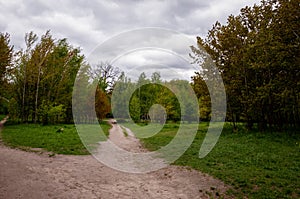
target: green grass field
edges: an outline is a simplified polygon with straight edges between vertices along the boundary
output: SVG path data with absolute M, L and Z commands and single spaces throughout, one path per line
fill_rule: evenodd
M 6 125 L 4 129 L 1 133 L 2 141 L 7 145 L 13 147 L 17 147 L 22 149 L 27 150 L 31 148 L 41 148 L 54 153 L 61 154 L 81 155 L 85 155 L 89 154 L 89 153 L 82 143 L 78 135 L 74 125 L 52 125 L 46 126 L 31 124 L 22 124 L 18 125 Z M 101 126 L 106 133 L 110 127 L 107 123 L 102 123 Z M 57 132 L 57 130 L 63 128 L 63 132 Z
M 250 132 L 246 132 L 242 127 L 238 133 L 231 133 L 231 128 L 227 125 L 214 149 L 203 159 L 198 159 L 199 150 L 207 130 L 207 123 L 201 123 L 195 139 L 187 151 L 174 164 L 178 165 L 189 166 L 193 168 L 209 174 L 220 179 L 233 187 L 228 193 L 238 198 L 248 197 L 249 198 L 300 198 L 300 136 L 289 136 L 283 133 L 261 133 L 256 131 Z M 57 125 L 45 126 L 30 124 L 24 124 L 20 125 L 6 125 L 1 134 L 3 142 L 10 146 L 24 149 L 33 148 L 42 148 L 60 154 L 66 154 L 83 155 L 89 153 L 83 145 L 77 133 L 74 125 Z M 166 124 L 161 132 L 150 138 L 142 139 L 144 146 L 150 150 L 155 150 L 168 144 L 176 134 L 179 124 Z M 104 122 L 101 126 L 107 135 L 110 126 Z M 60 133 L 56 132 L 59 128 L 64 128 L 64 131 Z
M 300 198 L 300 192 L 300 136 L 288 136 L 284 134 L 274 133 L 245 132 L 235 133 L 231 133 L 231 127 L 225 127 L 221 136 L 214 149 L 203 159 L 198 159 L 199 150 L 207 130 L 207 123 L 200 124 L 197 135 L 193 143 L 183 156 L 177 160 L 174 164 L 178 165 L 189 166 L 193 168 L 204 172 L 214 176 L 220 179 L 234 188 L 228 192 L 236 197 L 241 198 L 245 197 L 252 198 Z M 161 132 L 154 137 L 143 139 L 144 146 L 151 150 L 155 150 L 162 146 L 166 145 L 173 137 L 176 133 L 178 125 L 172 124 L 167 124 Z

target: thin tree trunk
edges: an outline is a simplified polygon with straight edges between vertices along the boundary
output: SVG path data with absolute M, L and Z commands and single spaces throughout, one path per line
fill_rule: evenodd
M 37 86 L 36 90 L 35 101 L 35 108 L 34 123 L 38 122 L 37 121 L 37 116 L 38 102 L 39 87 L 40 81 L 41 67 L 41 65 L 39 66 L 38 75 Z
M 36 89 L 35 102 L 35 106 L 34 119 L 34 123 L 38 122 L 37 121 L 38 107 L 38 102 L 39 88 L 40 80 L 41 70 L 42 66 L 46 59 L 51 49 L 51 46 L 48 51 L 48 52 L 45 53 L 45 55 L 40 63 L 39 62 L 38 69 L 38 74 L 37 85 Z
M 25 97 L 26 91 L 25 93 L 26 89 L 26 80 L 27 82 L 26 68 L 27 68 L 25 63 L 24 76 L 23 90 L 22 97 L 22 122 L 26 121 L 25 120 Z

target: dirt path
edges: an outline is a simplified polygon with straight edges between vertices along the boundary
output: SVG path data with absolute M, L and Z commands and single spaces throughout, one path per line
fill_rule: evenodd
M 114 170 L 103 165 L 90 155 L 84 156 L 58 155 L 50 157 L 45 153 L 35 153 L 12 149 L 0 144 L 0 198 L 8 199 L 13 198 L 87 198 L 173 198 L 209 198 L 211 193 L 214 198 L 218 195 L 223 195 L 227 188 L 222 182 L 197 171 L 175 166 L 168 166 L 167 168 L 145 174 L 130 174 Z M 141 150 L 139 143 L 136 143 L 135 149 Z
M 106 165 L 117 170 L 125 172 L 134 173 L 147 173 L 151 171 L 155 171 L 168 166 L 167 162 L 161 157 L 162 155 L 156 152 L 150 152 L 143 148 L 139 140 L 134 135 L 130 130 L 122 126 L 116 124 L 112 124 L 111 123 L 112 127 L 109 131 L 109 138 L 107 141 L 103 141 L 99 142 L 99 146 L 97 148 L 93 153 L 96 158 Z
M 0 121 L 0 131 L 1 131 L 5 123 L 9 117 L 10 116 L 6 116 L 5 118 Z
M 127 151 L 138 153 L 141 152 L 147 152 L 142 146 L 139 141 L 130 130 L 122 126 L 116 124 L 112 124 L 111 122 L 112 127 L 109 131 L 109 138 L 114 144 Z

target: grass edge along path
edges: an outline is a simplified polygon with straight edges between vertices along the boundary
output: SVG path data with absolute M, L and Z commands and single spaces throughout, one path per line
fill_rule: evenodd
M 86 155 L 90 154 L 89 152 L 82 143 L 80 138 L 77 132 L 74 124 L 69 124 L 47 125 L 45 126 L 37 124 L 18 124 L 16 125 L 6 125 L 2 131 L 0 137 L 5 145 L 13 148 L 17 148 L 28 151 L 33 151 L 32 149 L 40 149 L 44 150 L 58 154 L 73 155 Z M 105 122 L 101 123 L 101 127 L 104 131 L 106 135 L 111 126 Z
M 203 159 L 198 159 L 199 149 L 206 134 L 208 123 L 201 123 L 196 137 L 189 149 L 174 163 L 175 165 L 188 166 L 209 174 L 219 179 L 232 186 L 234 188 L 228 192 L 237 198 L 300 198 L 300 148 L 299 144 L 300 140 L 300 136 L 289 136 L 283 133 L 261 133 L 257 131 L 249 132 L 242 128 L 239 133 L 231 133 L 231 127 L 226 125 L 217 144 L 211 152 Z M 161 132 L 151 138 L 143 139 L 143 145 L 150 150 L 155 150 L 162 146 L 166 145 L 175 136 L 178 125 L 171 124 L 167 124 Z

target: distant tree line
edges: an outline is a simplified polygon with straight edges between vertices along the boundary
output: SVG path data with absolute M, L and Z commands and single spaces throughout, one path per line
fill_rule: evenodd
M 300 7 L 299 0 L 270 0 L 266 1 L 262 1 L 261 4 L 243 8 L 238 16 L 229 16 L 226 25 L 222 25 L 217 21 L 204 40 L 198 37 L 198 47 L 192 47 L 191 55 L 197 63 L 203 56 L 202 46 L 213 60 L 222 76 L 225 85 L 227 96 L 227 120 L 233 122 L 235 128 L 237 122 L 246 122 L 250 130 L 256 123 L 261 130 L 271 129 L 282 130 L 289 128 L 300 128 L 300 69 L 299 65 L 300 61 Z M 195 74 L 193 78 L 193 85 L 201 103 L 200 110 L 205 119 L 209 119 L 210 107 L 210 100 L 207 88 L 204 81 L 208 73 L 212 72 L 208 65 L 202 65 L 203 70 Z
M 187 80 L 178 80 L 162 81 L 159 72 L 154 72 L 150 78 L 146 77 L 145 73 L 141 73 L 136 83 L 126 76 L 125 73 L 107 63 L 102 63 L 95 68 L 84 67 L 79 71 L 74 92 L 76 97 L 73 101 L 76 108 L 75 112 L 76 118 L 76 122 L 83 123 L 97 122 L 95 119 L 101 120 L 108 117 L 116 117 L 119 121 L 130 120 L 137 122 L 142 122 L 146 123 L 150 122 L 162 123 L 167 120 L 176 122 L 181 120 L 189 122 L 198 121 L 197 110 L 194 108 L 198 106 L 196 100 L 192 101 L 193 90 Z M 92 81 L 89 77 L 93 76 Z
M 192 89 L 189 82 L 185 80 L 176 80 L 164 81 L 162 80 L 159 72 L 154 72 L 151 76 L 149 79 L 144 72 L 140 74 L 137 82 L 133 82 L 122 73 L 114 89 L 114 95 L 117 96 L 112 102 L 113 108 L 117 110 L 121 114 L 117 117 L 126 118 L 130 118 L 136 122 L 157 122 L 161 122 L 168 120 L 176 122 L 179 121 L 187 121 L 189 122 L 198 121 L 197 110 L 194 108 L 198 106 L 196 101 L 193 101 L 192 95 L 193 95 Z M 127 100 L 129 103 L 128 112 L 126 107 Z

